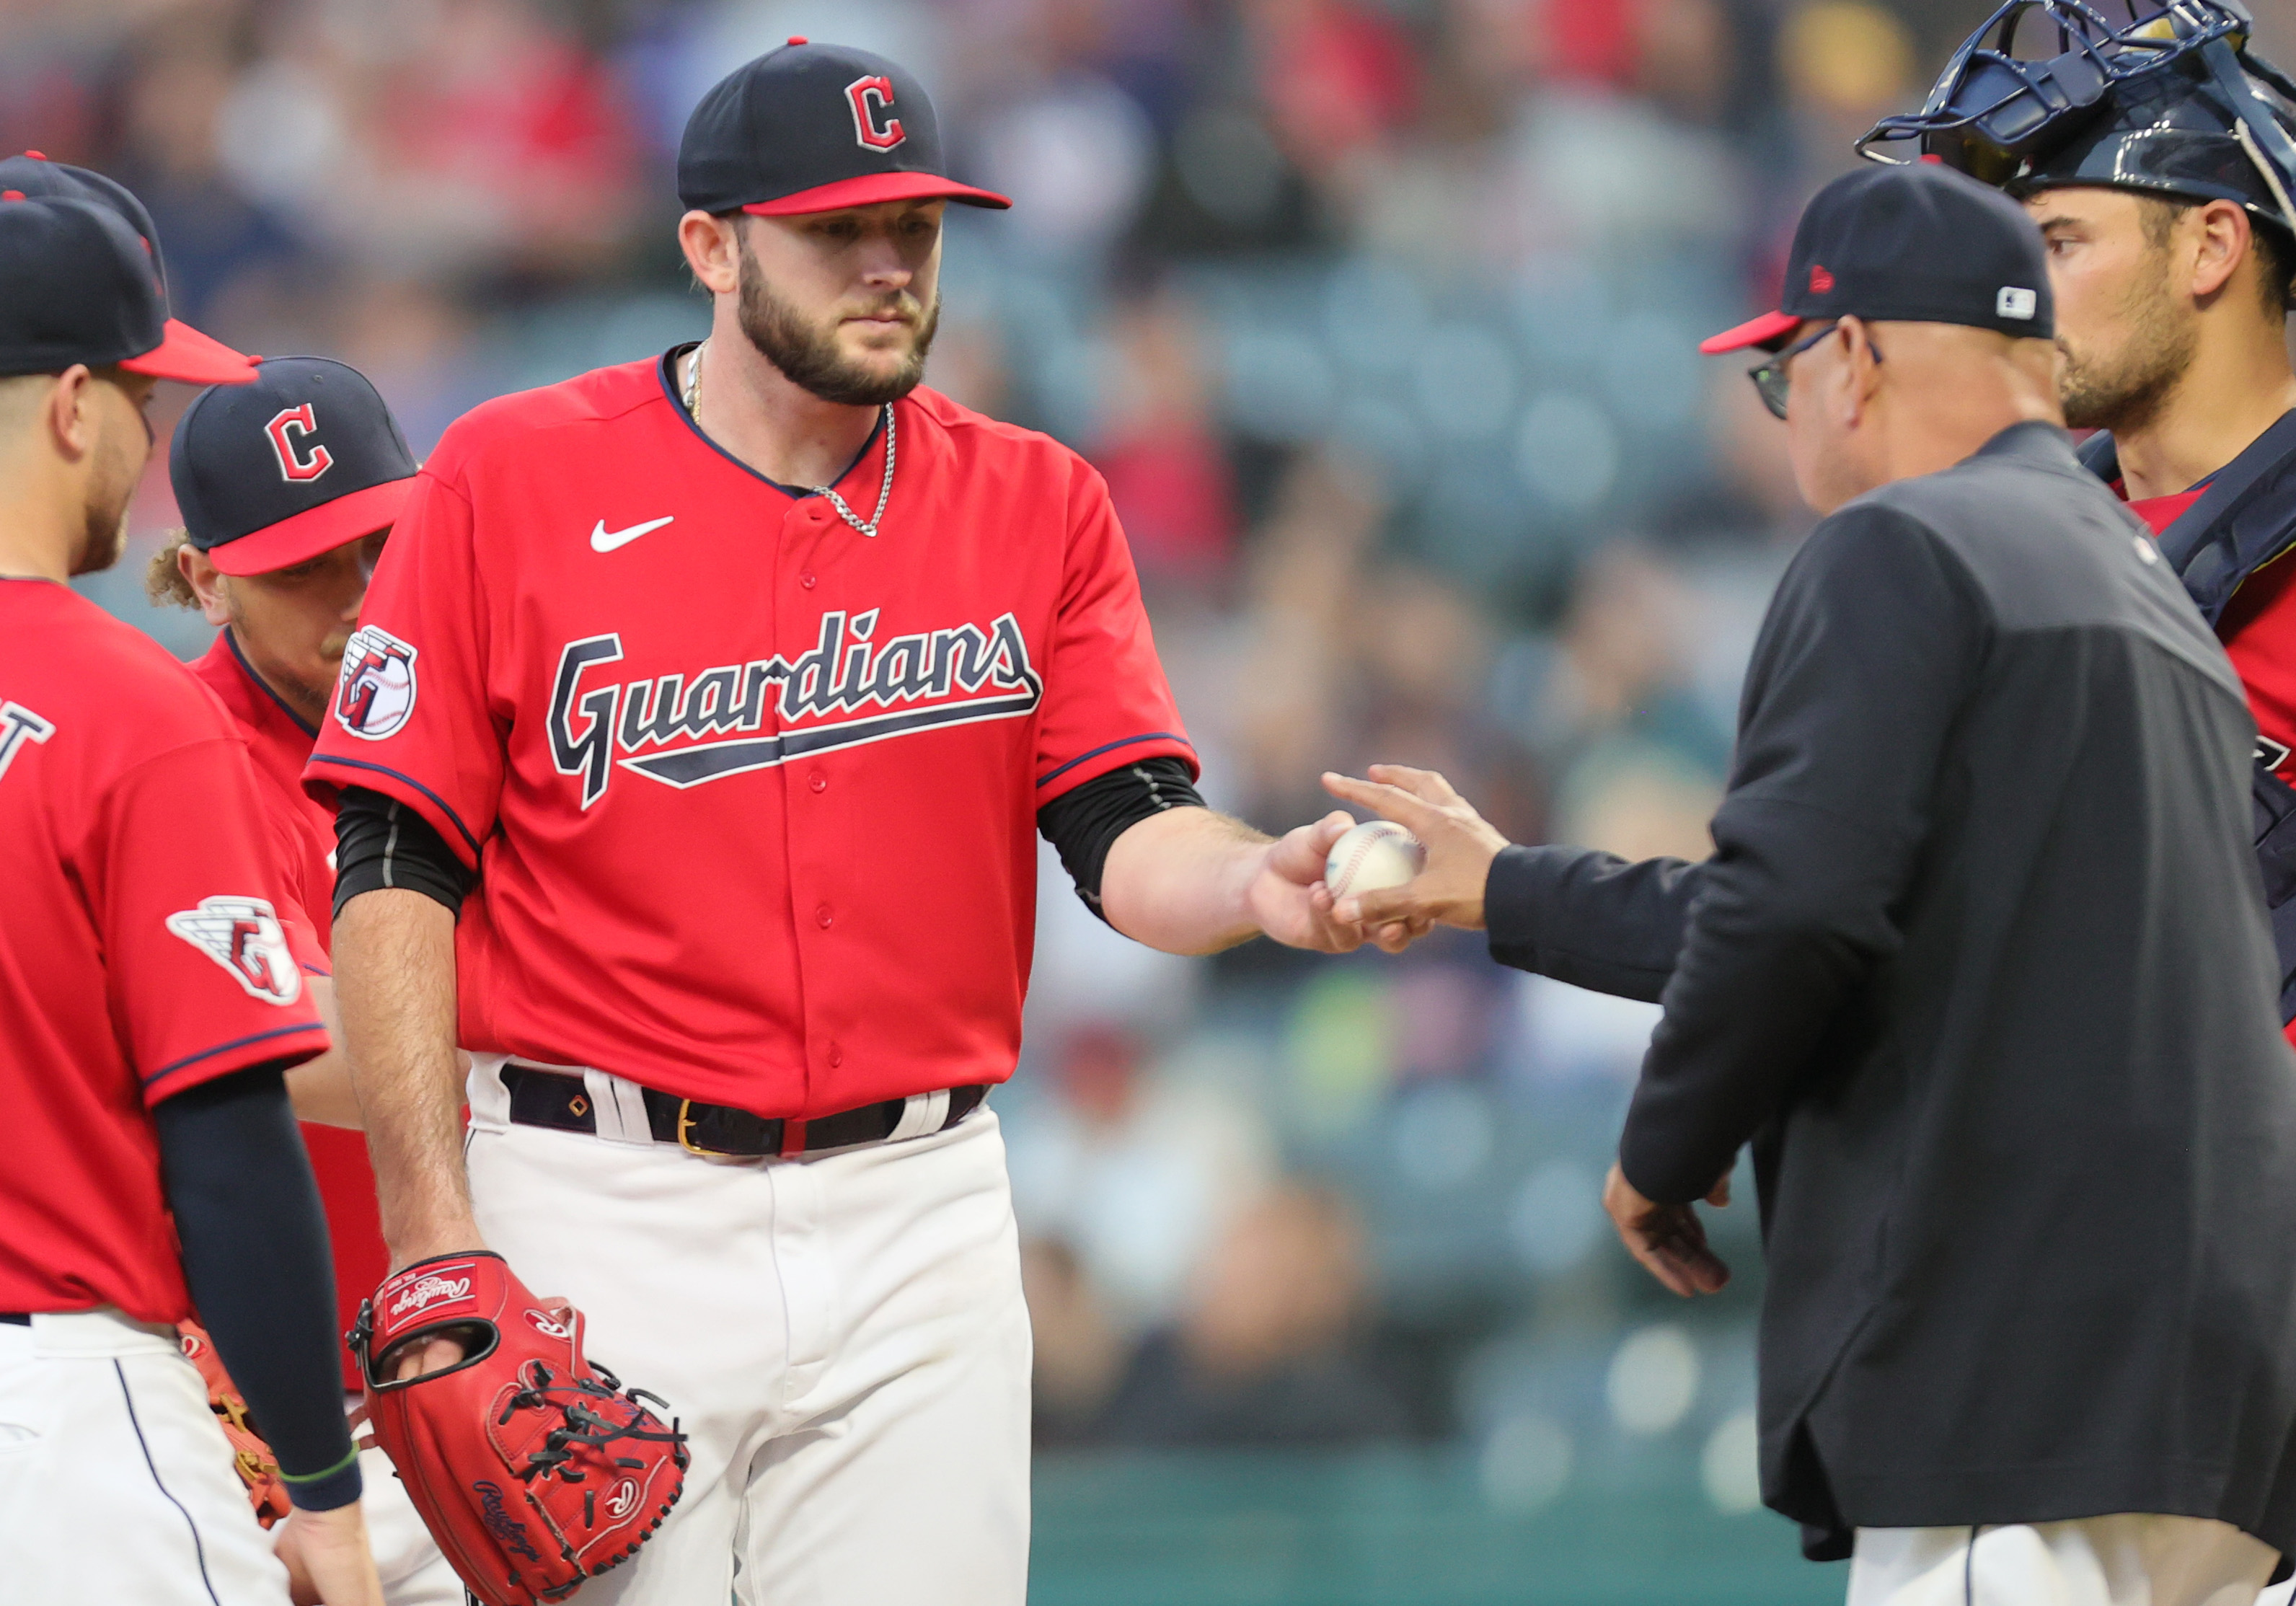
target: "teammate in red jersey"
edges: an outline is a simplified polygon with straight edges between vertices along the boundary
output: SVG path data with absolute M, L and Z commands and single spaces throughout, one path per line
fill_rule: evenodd
M 2212 0 L 2195 0 L 2117 31 L 2056 0 L 2047 0 L 2048 20 L 2064 26 L 2076 77 L 2099 62 L 2103 78 L 2060 101 L 2049 62 L 1990 74 L 1984 31 L 1958 53 L 1923 112 L 1885 120 L 1865 142 L 1878 153 L 1901 140 L 2005 185 L 2025 201 L 2048 243 L 2070 424 L 2099 430 L 2081 454 L 2147 523 L 2240 673 L 2260 736 L 2253 791 L 2258 847 L 2283 973 L 2282 1017 L 2296 1041 L 2296 379 L 2288 358 L 2287 322 L 2296 246 L 2296 84 L 2249 47 L 2247 18 Z M 2016 155 L 2001 161 L 1991 136 L 2015 127 Z
M 932 106 L 904 70 L 865 53 L 794 41 L 718 84 L 693 116 L 680 152 L 681 245 L 714 310 L 706 342 L 484 406 L 452 428 L 424 470 L 375 578 L 308 778 L 341 794 L 337 982 L 395 1262 L 489 1247 L 588 1314 L 592 1352 L 665 1395 L 692 1438 L 685 1499 L 635 1562 L 585 1587 L 604 1600 L 1020 1602 L 1025 1589 L 1029 1342 L 998 1127 L 983 1098 L 1013 1069 L 1031 946 L 1035 831 L 1053 840 L 1085 898 L 1120 931 L 1169 951 L 1205 953 L 1258 936 L 1335 951 L 1365 937 L 1334 919 L 1320 869 L 1344 815 L 1272 841 L 1205 808 L 1105 486 L 1072 452 L 917 388 L 937 315 L 942 207 L 1007 203 L 945 176 Z M 453 1051 L 472 1050 L 467 1165 Z M 384 1365 L 421 1368 L 456 1353 L 444 1342 Z
M 242 744 L 216 701 L 155 644 L 76 595 L 63 582 L 118 560 L 127 504 L 152 445 L 144 413 L 155 379 L 243 384 L 253 377 L 248 360 L 168 318 L 160 263 L 139 206 L 69 178 L 37 194 L 0 187 L 0 836 L 9 917 L 0 927 L 0 1115 L 12 1153 L 0 1175 L 0 1418 L 12 1444 L 0 1468 L 0 1543 L 12 1600 L 283 1602 L 289 1577 L 250 1511 L 201 1384 L 173 1332 L 195 1299 L 275 1446 L 294 1505 L 279 1545 L 329 1602 L 378 1600 L 359 1505 L 360 1474 L 338 1402 L 326 1243 L 310 1172 L 293 1132 L 282 1073 L 329 1047 L 277 909 L 285 894 L 259 829 L 256 783 Z M 200 853 L 183 852 L 186 797 L 210 806 Z
M 334 846 L 332 812 L 304 792 L 299 783 L 378 554 L 413 485 L 417 465 L 381 397 L 358 371 L 326 358 L 259 359 L 254 383 L 203 391 L 177 422 L 168 467 L 184 527 L 152 559 L 146 584 L 155 601 L 198 608 L 220 634 L 193 669 L 230 710 L 255 759 L 270 835 L 296 907 L 279 911 L 324 955 L 331 936 Z M 336 1276 L 338 1331 L 347 1331 L 389 1267 L 355 1096 L 339 1049 L 295 1069 L 286 1077 L 327 1214 Z M 463 1587 L 424 1528 L 381 1449 L 366 1450 L 367 1524 L 388 1606 L 460 1606 Z M 324 1016 L 332 1015 L 331 976 L 319 965 L 305 982 Z M 347 1348 L 341 1350 L 346 1386 L 357 1402 L 361 1382 Z

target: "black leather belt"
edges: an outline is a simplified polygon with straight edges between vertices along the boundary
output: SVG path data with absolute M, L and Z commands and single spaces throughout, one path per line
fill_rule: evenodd
M 906 1100 L 896 1099 L 854 1108 L 804 1122 L 762 1117 L 734 1107 L 693 1102 L 650 1088 L 641 1088 L 652 1137 L 705 1156 L 753 1158 L 808 1152 L 882 1141 L 891 1135 L 906 1111 Z M 514 1123 L 594 1135 L 597 1129 L 596 1113 L 583 1077 L 509 1061 L 500 1069 L 510 1097 L 510 1119 Z M 936 1131 L 952 1127 L 982 1103 L 989 1089 L 984 1084 L 950 1088 L 947 1114 Z
M 0 1313 L 0 1323 L 4 1323 L 25 1326 L 29 1327 L 31 1323 L 31 1316 L 26 1313 Z

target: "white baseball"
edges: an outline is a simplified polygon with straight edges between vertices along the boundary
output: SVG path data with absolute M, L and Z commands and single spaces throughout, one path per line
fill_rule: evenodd
M 1336 840 L 1327 858 L 1325 881 L 1334 898 L 1403 885 L 1415 878 L 1425 866 L 1425 848 L 1403 826 L 1389 821 L 1375 820 L 1355 826 Z

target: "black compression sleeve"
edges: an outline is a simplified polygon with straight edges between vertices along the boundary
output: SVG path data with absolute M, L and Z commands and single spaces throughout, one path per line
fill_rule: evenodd
M 345 1418 L 333 1272 L 322 1205 L 278 1067 L 266 1064 L 216 1079 L 160 1102 L 154 1110 L 165 1189 L 181 1243 L 184 1268 L 195 1308 L 281 1467 L 294 1504 L 310 1510 L 333 1509 L 360 1497 L 361 1479 Z
M 337 869 L 333 908 L 338 918 L 350 897 L 380 889 L 401 888 L 423 893 L 456 914 L 474 877 L 421 814 L 397 800 L 364 788 L 346 787 L 341 791 L 336 821 Z
M 1107 852 L 1122 832 L 1143 819 L 1177 807 L 1205 807 L 1184 759 L 1164 755 L 1117 769 L 1075 788 L 1037 810 L 1038 831 L 1054 845 L 1086 905 L 1104 920 L 1099 896 Z

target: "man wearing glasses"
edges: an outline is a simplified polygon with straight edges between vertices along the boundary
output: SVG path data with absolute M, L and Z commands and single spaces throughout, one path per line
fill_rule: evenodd
M 1850 1606 L 1972 1600 L 2189 1605 L 2252 1599 L 2296 1531 L 2296 1083 L 2275 1008 L 2278 976 L 2249 841 L 2250 725 L 2238 678 L 2142 525 L 2076 457 L 2058 413 L 2053 307 L 2041 235 L 2013 201 L 1957 173 L 1928 166 L 1866 169 L 1827 186 L 1800 222 L 1782 309 L 1705 344 L 1776 352 L 1753 379 L 1786 425 L 1800 488 L 1825 517 L 1782 579 L 1749 667 L 1734 774 L 1702 864 L 1506 845 L 1439 775 L 1389 767 L 1330 787 L 1413 828 L 1431 854 L 1416 882 L 1341 904 L 1341 919 L 1431 918 L 1488 931 L 1501 963 L 1663 1004 L 1605 1198 L 1628 1250 L 1677 1294 L 1713 1293 L 1729 1274 L 1707 1244 L 1694 1203 L 1722 1204 L 1740 1146 L 1753 1145 L 1768 1268 L 1759 1353 L 1765 1499 L 1803 1525 L 1808 1554 L 1851 1558 Z

